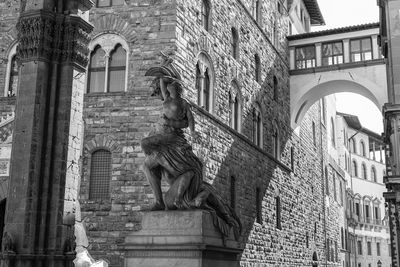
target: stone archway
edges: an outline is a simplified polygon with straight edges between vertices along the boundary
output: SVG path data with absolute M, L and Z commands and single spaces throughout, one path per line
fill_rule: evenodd
M 290 83 L 291 88 L 290 92 L 291 98 L 291 125 L 294 130 L 299 126 L 304 116 L 308 110 L 316 101 L 325 96 L 336 93 L 345 92 L 355 93 L 363 96 L 369 99 L 381 110 L 384 104 L 388 101 L 386 75 L 385 65 L 377 65 L 368 67 L 349 70 L 332 71 L 317 73 L 311 73 L 296 75 L 292 75 Z

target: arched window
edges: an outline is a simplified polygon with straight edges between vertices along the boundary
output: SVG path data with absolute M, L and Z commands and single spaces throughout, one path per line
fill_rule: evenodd
M 126 91 L 128 78 L 128 68 L 127 70 L 128 62 L 129 48 L 126 41 L 120 36 L 116 34 L 102 34 L 94 39 L 89 45 L 89 49 L 91 50 L 89 67 L 88 68 L 88 76 L 87 91 L 88 93 L 99 92 L 122 92 Z
M 281 230 L 282 229 L 281 222 L 281 201 L 280 196 L 276 196 L 275 198 L 276 210 L 276 228 Z
M 231 90 L 229 95 L 230 113 L 230 124 L 233 129 L 237 131 L 240 131 L 241 127 L 241 96 L 239 87 L 235 81 L 234 80 L 231 84 Z
M 336 174 L 337 173 L 333 172 L 333 190 L 334 200 L 337 201 L 337 194 L 336 179 Z
M 213 80 L 214 74 L 212 65 L 208 55 L 203 52 L 199 54 L 198 61 L 196 68 L 196 85 L 198 92 L 198 98 L 197 103 L 207 111 L 212 113 L 213 109 Z
M 231 208 L 234 209 L 235 209 L 236 203 L 236 180 L 234 176 L 231 176 L 230 191 Z
M 362 177 L 360 178 L 367 179 L 367 169 L 365 163 L 362 163 L 361 168 L 361 173 Z
M 277 77 L 274 74 L 273 79 L 273 97 L 275 101 L 276 99 L 276 102 L 279 98 L 279 86 Z
M 353 159 L 352 166 L 352 176 L 354 177 L 358 177 L 357 164 L 358 163 L 354 160 Z
M 262 224 L 262 199 L 261 190 L 258 186 L 256 189 L 256 219 L 257 223 Z
M 262 139 L 263 127 L 261 110 L 257 103 L 253 108 L 253 115 L 252 113 L 253 119 L 253 141 L 257 146 L 262 147 Z
M 355 142 L 353 138 L 352 137 L 349 141 L 350 148 L 349 146 L 349 148 L 351 153 L 355 153 L 353 154 L 357 153 L 356 146 Z
M 256 23 L 261 23 L 261 1 L 259 0 L 255 0 L 254 4 L 253 15 L 255 19 L 258 22 Z
M 89 194 L 89 199 L 109 199 L 110 195 L 111 166 L 111 152 L 107 150 L 103 149 L 95 150 L 91 155 L 90 171 Z
M 255 54 L 255 79 L 259 84 L 261 81 L 261 63 L 260 58 L 258 54 Z
M 17 95 L 18 77 L 19 77 L 18 73 L 19 73 L 16 54 L 16 50 L 17 44 L 14 44 L 10 49 L 8 53 L 8 57 L 6 73 L 5 86 L 4 96 L 8 96 L 9 97 Z
M 336 142 L 334 141 L 336 140 L 335 133 L 335 126 L 333 117 L 331 117 L 331 141 L 333 146 L 335 146 Z
M 207 31 L 211 30 L 210 29 L 210 13 L 211 9 L 208 0 L 202 0 L 201 13 L 201 21 L 203 28 Z
M 110 54 L 110 59 L 108 71 L 109 71 L 108 88 L 109 91 L 112 92 L 124 91 L 125 89 L 125 85 L 126 63 L 126 52 L 120 44 L 118 44 L 115 48 Z
M 371 169 L 371 179 L 373 182 L 377 182 L 376 170 L 374 166 L 372 166 Z
M 329 176 L 328 169 L 329 168 L 325 167 L 325 189 L 326 195 L 329 195 Z
M 105 52 L 101 47 L 99 44 L 92 52 L 90 58 L 89 70 L 88 87 L 88 92 L 92 93 L 93 92 L 105 92 L 105 81 L 106 65 L 106 61 Z
M 232 37 L 231 38 L 231 54 L 234 59 L 238 60 L 239 58 L 239 36 L 237 31 L 236 28 L 232 27 L 231 30 Z
M 360 151 L 361 155 L 365 157 L 366 155 L 365 145 L 363 140 L 361 140 L 360 143 Z
M 315 146 L 317 145 L 316 134 L 316 128 L 314 120 L 312 123 L 312 135 L 313 145 Z
M 274 123 L 273 128 L 272 140 L 273 150 L 273 156 L 277 159 L 279 160 L 280 158 L 280 139 L 279 130 L 276 123 Z

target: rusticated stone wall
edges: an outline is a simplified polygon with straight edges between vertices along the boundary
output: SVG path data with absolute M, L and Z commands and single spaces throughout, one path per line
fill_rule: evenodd
M 201 138 L 193 144 L 194 151 L 204 163 L 204 177 L 216 187 L 224 199 L 230 202 L 231 177 L 235 176 L 235 208 L 243 223 L 244 229 L 241 239 L 247 244 L 241 258 L 241 266 L 310 266 L 314 251 L 318 256 L 319 264 L 325 263 L 326 254 L 326 237 L 333 239 L 340 238 L 337 225 L 329 221 L 337 212 L 338 206 L 325 207 L 325 182 L 322 169 L 328 165 L 326 129 L 321 123 L 319 104 L 314 105 L 307 114 L 298 133 L 291 132 L 290 123 L 289 77 L 286 41 L 287 30 L 286 17 L 277 11 L 277 0 L 263 0 L 261 20 L 258 24 L 251 14 L 252 1 L 227 0 L 211 1 L 212 11 L 212 23 L 210 33 L 202 29 L 200 21 L 200 0 L 130 0 L 122 6 L 94 8 L 90 11 L 90 20 L 95 26 L 92 37 L 105 33 L 114 33 L 124 37 L 129 47 L 128 81 L 127 92 L 109 93 L 88 93 L 84 95 L 83 118 L 84 139 L 81 160 L 80 198 L 83 217 L 86 223 L 90 243 L 89 251 L 96 258 L 107 258 L 111 267 L 122 267 L 124 255 L 120 247 L 128 233 L 140 229 L 141 211 L 152 204 L 152 192 L 140 167 L 144 159 L 139 142 L 154 129 L 161 111 L 161 102 L 158 97 L 151 97 L 150 80 L 143 75 L 149 67 L 160 63 L 159 51 L 165 51 L 173 57 L 186 85 L 184 96 L 191 104 Z M 108 149 L 112 154 L 112 168 L 109 199 L 100 201 L 89 200 L 89 187 L 91 152 L 101 148 Z M 213 113 L 208 112 L 197 106 L 197 93 L 195 89 L 195 66 L 200 52 L 206 52 L 210 57 L 214 71 Z M 242 132 L 237 132 L 229 127 L 229 88 L 233 79 L 238 83 L 242 96 Z M 251 110 L 255 103 L 260 103 L 263 119 L 263 145 L 261 149 L 251 142 L 252 124 Z M 238 60 L 233 58 L 230 51 L 231 27 L 238 29 L 240 43 Z M 275 159 L 272 154 L 273 125 L 278 125 L 280 145 L 280 160 Z M 262 195 L 262 222 L 256 222 L 256 188 L 260 188 Z M 256 82 L 254 59 L 256 52 L 261 58 L 261 82 Z M 273 97 L 273 76 L 278 77 L 278 98 Z M 316 125 L 317 145 L 313 144 L 311 127 L 313 120 Z M 273 27 L 277 25 L 279 41 L 275 48 L 273 39 Z M 281 227 L 277 227 L 277 196 L 280 200 L 280 212 Z M 5 75 L 0 64 L 0 89 L 4 88 L 2 81 Z M 79 140 L 74 140 L 75 149 L 79 147 Z M 74 167 L 70 174 L 78 176 Z M 6 38 L 7 34 L 0 33 L 0 38 Z M 78 118 L 80 107 L 75 107 Z M 13 100 L 3 98 L 5 103 Z M 76 121 L 77 133 L 80 123 Z

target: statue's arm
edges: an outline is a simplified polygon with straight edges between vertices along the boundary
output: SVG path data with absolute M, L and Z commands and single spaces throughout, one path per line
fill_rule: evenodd
M 164 116 L 164 118 L 168 125 L 173 127 L 174 128 L 178 129 L 187 128 L 189 124 L 187 119 L 181 120 L 171 120 Z

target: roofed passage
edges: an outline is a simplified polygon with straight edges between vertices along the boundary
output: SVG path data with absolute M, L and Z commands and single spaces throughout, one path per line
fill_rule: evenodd
M 311 105 L 321 98 L 327 95 L 342 92 L 353 92 L 366 97 L 376 104 L 379 109 L 387 102 L 387 85 L 385 60 L 382 58 L 378 44 L 379 27 L 378 23 L 367 24 L 329 30 L 289 36 L 290 66 L 291 125 L 294 130 L 300 124 L 303 117 Z

